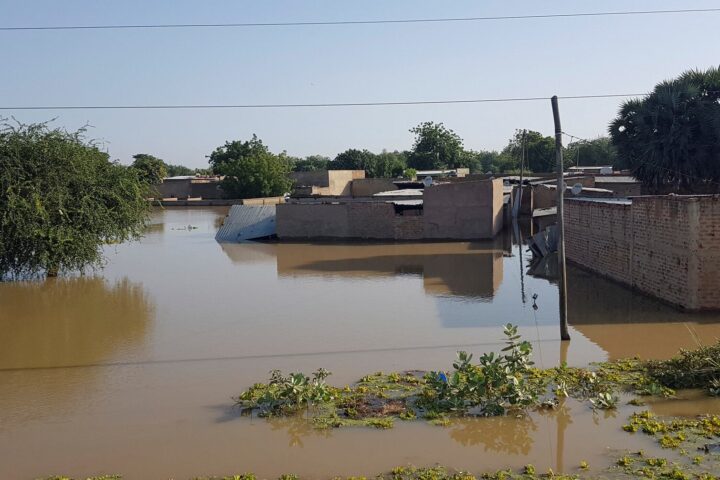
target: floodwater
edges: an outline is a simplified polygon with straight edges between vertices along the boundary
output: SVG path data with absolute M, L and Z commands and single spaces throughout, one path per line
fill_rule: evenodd
M 547 367 L 564 360 L 573 365 L 620 357 L 666 358 L 681 349 L 720 338 L 720 315 L 685 315 L 605 280 L 571 268 L 568 280 L 572 342 L 559 343 L 557 286 L 545 279 L 526 275 L 529 258 L 508 236 L 491 242 L 399 244 L 217 244 L 212 237 L 227 209 L 156 209 L 147 235 L 139 242 L 109 247 L 107 268 L 93 275 L 0 285 L 0 479 L 29 479 L 51 474 L 80 475 L 120 473 L 129 479 L 176 479 L 252 471 L 264 478 L 290 472 L 313 478 L 341 475 L 373 475 L 398 465 L 428 466 L 439 463 L 476 472 L 531 463 L 540 469 L 573 472 L 582 459 L 597 466 L 607 465 L 609 447 L 654 450 L 651 441 L 623 433 L 620 428 L 632 408 L 625 405 L 616 412 L 595 414 L 586 406 L 569 401 L 558 411 L 526 417 L 464 420 L 442 428 L 419 422 L 398 423 L 393 430 L 347 429 L 318 432 L 301 419 L 252 419 L 239 417 L 230 398 L 256 381 L 265 380 L 270 369 L 313 371 L 320 366 L 332 370 L 331 382 L 345 385 L 370 372 L 449 368 L 457 349 L 480 352 L 498 348 L 503 323 L 518 323 L 522 334 L 534 343 L 536 364 Z M 720 410 L 719 402 L 688 393 L 686 400 L 649 404 L 657 413 L 686 414 Z

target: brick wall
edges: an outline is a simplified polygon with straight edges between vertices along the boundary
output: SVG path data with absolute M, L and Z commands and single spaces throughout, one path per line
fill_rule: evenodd
M 567 199 L 565 211 L 566 250 L 568 260 L 667 302 L 689 310 L 720 309 L 720 299 L 716 293 L 720 278 L 720 199 L 713 197 L 652 196 L 634 198 L 631 204 L 591 202 Z
M 438 185 L 425 190 L 423 208 L 396 211 L 394 204 L 383 202 L 346 202 L 334 204 L 308 204 L 294 203 L 277 205 L 277 235 L 281 238 L 343 238 L 413 240 L 425 238 L 440 239 L 493 239 L 503 226 L 502 180 L 486 181 Z
M 485 239 L 494 238 L 503 226 L 502 208 L 503 196 L 502 179 L 442 184 L 426 188 L 423 195 L 425 226 L 425 238 L 442 239 Z

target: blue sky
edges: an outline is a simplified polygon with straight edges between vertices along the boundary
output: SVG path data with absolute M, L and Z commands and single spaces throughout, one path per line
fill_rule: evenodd
M 0 105 L 264 103 L 352 102 L 541 96 L 641 92 L 690 68 L 705 68 L 720 64 L 720 13 L 532 20 L 431 24 L 339 26 L 230 29 L 0 32 L 0 65 L 4 66 L 0 87 Z M 71 129 L 90 123 L 92 137 L 103 140 L 112 157 L 128 164 L 135 153 L 151 153 L 171 162 L 200 168 L 207 165 L 205 156 L 227 140 L 246 139 L 255 133 L 273 150 L 300 156 L 318 154 L 332 156 L 348 148 L 366 148 L 374 151 L 410 148 L 413 138 L 408 129 L 424 120 L 443 122 L 463 138 L 468 149 L 500 149 L 518 127 L 552 133 L 550 102 L 523 103 L 276 110 L 85 111 L 0 112 L 28 123 L 57 117 L 54 124 Z M 0 0 L 0 26 L 79 24 L 252 22 L 456 17 L 628 10 L 720 7 L 718 0 L 588 1 L 487 0 L 450 2 L 409 0 L 326 1 L 232 0 L 67 0 Z M 621 100 L 617 99 L 561 101 L 563 129 L 582 138 L 603 135 Z

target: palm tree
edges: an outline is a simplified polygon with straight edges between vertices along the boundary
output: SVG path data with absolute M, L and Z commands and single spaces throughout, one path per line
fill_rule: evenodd
M 662 82 L 655 87 L 652 93 L 640 100 L 631 100 L 623 103 L 617 117 L 610 125 L 609 130 L 612 142 L 616 146 L 620 163 L 630 166 L 637 178 L 652 192 L 671 190 L 686 193 L 701 191 L 720 191 L 720 68 L 712 68 L 704 72 L 695 70 L 686 72 L 676 79 Z

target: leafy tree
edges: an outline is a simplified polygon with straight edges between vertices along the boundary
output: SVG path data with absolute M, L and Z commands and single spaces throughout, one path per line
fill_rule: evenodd
M 331 170 L 365 170 L 368 177 L 371 177 L 376 168 L 376 161 L 375 154 L 367 150 L 349 149 L 338 154 L 328 167 Z
M 535 131 L 529 131 L 517 130 L 502 153 L 515 158 L 516 169 L 520 169 L 523 140 L 523 134 L 525 145 L 525 168 L 534 172 L 552 172 L 555 168 L 555 138 L 548 136 L 544 136 L 540 133 Z
M 609 137 L 601 137 L 587 141 L 579 141 L 568 144 L 564 152 L 565 163 L 570 162 L 572 166 L 600 166 L 611 165 L 617 168 L 622 168 L 622 166 L 618 161 L 617 152 Z
M 178 165 L 166 164 L 167 175 L 168 177 L 179 176 L 191 176 L 195 175 L 196 171 L 188 167 L 182 165 Z
M 141 180 L 151 185 L 157 185 L 162 183 L 163 179 L 168 176 L 168 172 L 167 167 L 164 161 L 152 155 L 146 154 L 137 154 L 133 156 L 134 160 L 131 166 L 136 170 Z
M 616 118 L 610 125 L 609 130 L 613 145 L 617 148 L 619 162 L 632 168 L 636 177 L 651 191 L 660 191 L 670 188 L 683 192 L 690 192 L 702 187 L 717 189 L 716 182 L 720 182 L 720 68 L 711 68 L 706 71 L 689 70 L 675 79 L 659 83 L 649 95 L 642 99 L 629 100 L 622 105 Z
M 384 151 L 378 155 L 366 150 L 349 149 L 337 155 L 335 159 L 327 165 L 329 170 L 365 170 L 367 178 L 394 178 L 402 175 L 406 167 L 406 155 L 402 152 L 390 152 Z
M 291 171 L 291 162 L 284 153 L 280 155 L 273 154 L 254 134 L 250 141 L 237 141 L 227 142 L 213 151 L 209 157 L 209 161 L 215 174 L 223 175 L 222 187 L 226 195 L 233 198 L 251 198 L 258 197 L 279 196 L 288 192 L 292 185 L 289 175 Z
M 304 171 L 319 171 L 328 170 L 328 167 L 331 160 L 327 157 L 319 155 L 312 155 L 306 157 L 303 159 L 296 159 L 293 164 L 293 171 L 299 172 Z
M 463 146 L 462 139 L 453 131 L 447 128 L 441 123 L 425 122 L 411 129 L 411 133 L 415 134 L 415 141 L 408 159 L 408 166 L 420 170 L 430 170 L 452 168 L 456 168 L 462 165 Z
M 395 178 L 402 176 L 407 166 L 407 155 L 403 152 L 394 151 L 390 152 L 384 150 L 375 156 L 375 170 L 372 177 Z
M 146 200 L 148 185 L 139 180 L 136 170 L 110 161 L 107 153 L 101 151 L 91 142 L 85 141 L 83 129 L 73 133 L 58 129 L 50 129 L 47 124 L 17 125 L 4 124 L 0 129 L 0 239 L 0 278 L 13 278 L 41 274 L 54 275 L 64 271 L 78 271 L 102 265 L 102 245 L 138 238 L 141 234 L 148 214 L 149 206 Z

